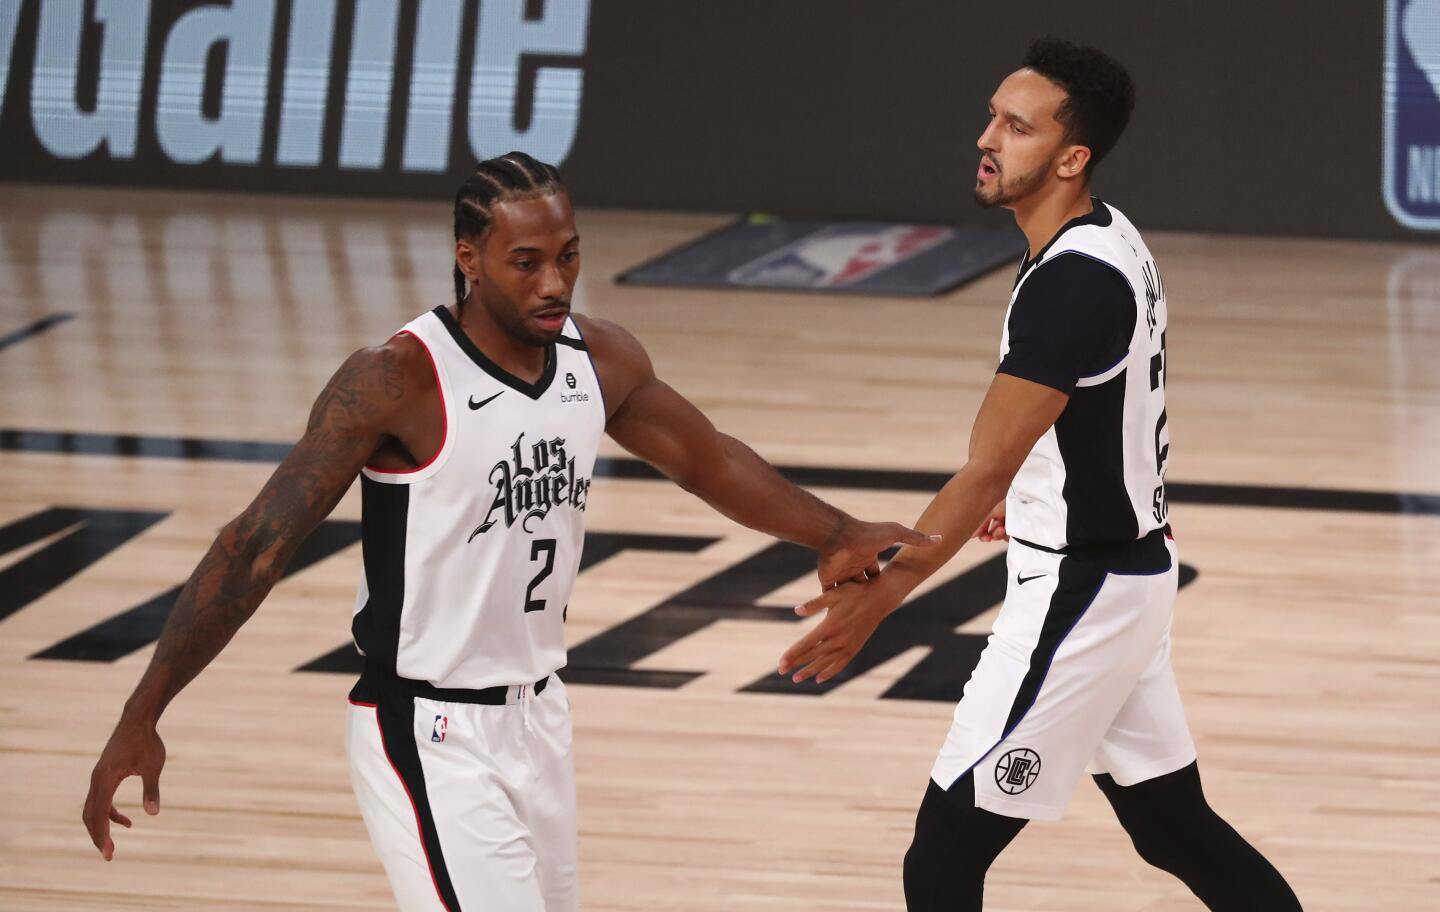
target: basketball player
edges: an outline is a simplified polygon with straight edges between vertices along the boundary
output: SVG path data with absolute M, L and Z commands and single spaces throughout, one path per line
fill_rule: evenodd
M 108 861 L 113 853 L 109 822 L 131 825 L 112 803 L 121 780 L 140 775 L 146 812 L 156 814 L 165 749 L 155 727 L 165 707 L 222 649 L 268 593 L 305 537 L 333 509 L 358 474 L 362 482 L 363 573 L 352 628 L 365 668 L 350 696 L 347 748 L 352 780 L 369 833 L 403 910 L 573 912 L 577 904 L 575 796 L 569 703 L 556 672 L 566 663 L 563 624 L 581 557 L 584 513 L 602 431 L 737 522 L 820 551 L 824 582 L 878 572 L 877 553 L 894 543 L 925 545 L 931 538 L 894 524 L 861 523 L 789 483 L 745 445 L 718 432 L 695 407 L 655 375 L 644 348 L 618 325 L 569 313 L 581 256 L 570 201 L 556 169 L 518 152 L 480 163 L 454 200 L 455 302 L 415 318 L 385 344 L 352 354 L 316 400 L 305 434 L 248 508 L 224 528 L 176 600 L 153 657 L 94 770 L 83 816 L 94 843 Z
M 827 617 L 783 655 L 779 671 L 824 682 L 844 668 L 882 619 L 950 558 L 972 533 L 983 541 L 1008 540 L 1008 591 L 992 635 L 964 691 L 922 802 L 903 870 L 909 910 L 979 910 L 986 870 L 1029 819 L 1059 819 L 1082 772 L 1091 771 L 1144 860 L 1179 877 L 1211 910 L 1284 912 L 1300 906 L 1280 874 L 1208 806 L 1202 792 L 1195 752 L 1170 664 L 1170 631 L 1179 560 L 1167 521 L 1164 481 L 1170 445 L 1165 408 L 1167 318 L 1164 285 L 1141 235 L 1119 210 L 1089 195 L 1092 173 L 1121 135 L 1133 108 L 1134 90 L 1126 70 L 1097 50 L 1047 38 L 1032 45 L 1021 68 L 1004 80 L 991 99 L 974 193 L 981 206 L 1011 208 L 1028 241 L 1002 332 L 1000 366 L 972 428 L 968 461 L 935 497 L 916 525 L 945 536 L 939 548 L 904 550 L 870 583 L 844 585 L 796 610 Z

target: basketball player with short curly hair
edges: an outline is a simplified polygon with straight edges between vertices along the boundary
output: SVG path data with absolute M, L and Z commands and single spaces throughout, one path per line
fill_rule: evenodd
M 905 895 L 911 912 L 980 910 L 987 867 L 1030 819 L 1059 819 L 1077 782 L 1088 769 L 1146 861 L 1177 876 L 1212 909 L 1228 912 L 1292 912 L 1300 903 L 1278 872 L 1207 805 L 1170 658 L 1170 629 L 1179 570 L 1163 486 L 1171 443 L 1165 407 L 1167 304 L 1160 273 L 1139 232 L 1119 210 L 1090 194 L 1091 176 L 1125 130 L 1134 105 L 1134 87 L 1124 67 L 1095 49 L 1048 38 L 1032 45 L 1020 69 L 1006 78 L 991 98 L 974 193 L 980 206 L 1011 208 L 1030 245 L 1016 278 L 1002 334 L 999 369 L 971 429 L 969 460 L 933 500 L 916 526 L 944 534 L 940 547 L 902 550 L 874 581 L 840 586 L 798 610 L 827 617 L 783 656 L 779 671 L 824 681 L 842 670 L 881 621 L 970 538 L 1008 541 L 1008 590 L 992 636 L 965 688 L 920 809 L 904 867 Z

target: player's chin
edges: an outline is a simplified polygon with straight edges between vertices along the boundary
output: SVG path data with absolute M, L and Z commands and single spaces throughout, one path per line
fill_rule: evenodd
M 988 181 L 977 181 L 974 196 L 978 205 L 985 209 L 1002 208 L 1009 208 L 1016 198 L 1014 194 L 1007 192 L 1007 188 L 995 177 Z

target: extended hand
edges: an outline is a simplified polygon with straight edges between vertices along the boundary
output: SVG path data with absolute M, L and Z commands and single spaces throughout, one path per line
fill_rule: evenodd
M 115 793 L 123 780 L 133 775 L 140 775 L 143 786 L 143 804 L 147 814 L 159 814 L 159 797 L 158 780 L 165 761 L 165 747 L 153 726 L 127 724 L 122 720 L 107 744 L 92 773 L 90 786 L 82 816 L 93 843 L 108 862 L 114 855 L 114 845 L 110 835 L 110 823 L 115 822 L 127 828 L 132 826 L 131 820 L 116 809 L 113 802 Z
M 827 589 L 847 581 L 860 582 L 880 574 L 879 554 L 894 545 L 903 545 L 920 547 L 931 546 L 941 541 L 941 536 L 922 533 L 901 524 L 891 522 L 875 523 L 847 520 L 834 546 L 823 553 L 819 561 L 818 573 L 822 587 Z
M 991 512 L 981 524 L 975 533 L 973 537 L 982 542 L 1008 541 L 1009 537 L 1006 528 L 1006 501 L 1002 500 Z
M 795 612 L 805 618 L 826 610 L 826 616 L 821 623 L 790 647 L 781 658 L 778 669 L 780 674 L 788 674 L 797 669 L 792 678 L 797 684 L 813 676 L 817 683 L 823 683 L 836 675 L 851 661 L 879 624 L 897 605 L 879 583 L 845 583 L 796 608 Z

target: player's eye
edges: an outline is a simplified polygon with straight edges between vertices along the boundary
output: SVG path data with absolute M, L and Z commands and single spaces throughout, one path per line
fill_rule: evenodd
M 525 259 L 527 260 L 520 260 L 514 261 L 514 265 L 519 269 L 526 270 L 533 268 L 534 264 L 532 260 Z

